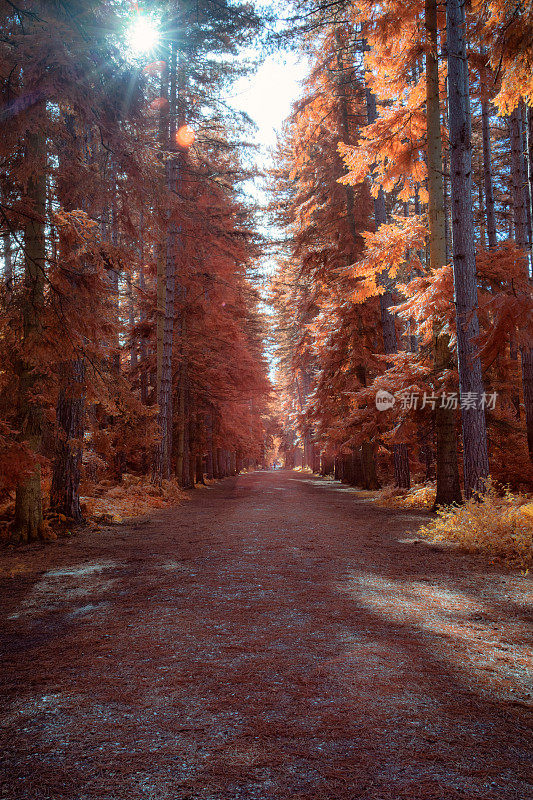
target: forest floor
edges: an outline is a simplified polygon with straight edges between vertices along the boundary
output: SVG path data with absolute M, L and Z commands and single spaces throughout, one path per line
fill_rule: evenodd
M 0 552 L 2 662 L 0 684 L 0 799 L 7 800 L 400 800 L 527 800 L 533 797 L 531 723 L 533 719 L 531 621 L 533 581 L 528 577 L 444 546 L 419 542 L 414 533 L 425 514 L 376 507 L 372 499 L 336 483 L 292 471 L 251 473 L 196 492 L 185 506 L 156 513 L 148 520 L 61 539 L 47 547 L 31 547 Z

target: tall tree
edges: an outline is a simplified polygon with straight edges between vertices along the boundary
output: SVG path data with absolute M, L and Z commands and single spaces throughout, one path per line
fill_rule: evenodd
M 380 297 L 381 322 L 383 334 L 384 350 L 387 355 L 398 353 L 398 344 L 394 317 L 389 309 L 394 304 L 390 278 L 386 267 L 379 277 L 379 283 L 383 288 Z M 410 471 L 408 446 L 404 443 L 393 445 L 394 468 L 396 484 L 401 488 L 410 488 Z M 374 213 L 376 232 L 383 225 L 387 224 L 387 215 L 384 192 L 381 186 L 374 200 Z M 378 119 L 376 97 L 367 85 L 366 96 L 368 121 L 370 125 Z
M 446 264 L 445 205 L 443 183 L 443 176 L 438 49 L 437 6 L 436 0 L 425 0 L 425 25 L 427 38 L 426 63 L 427 164 L 428 178 L 428 211 L 430 266 L 432 270 L 440 269 Z M 451 504 L 462 501 L 458 467 L 455 411 L 438 401 L 435 411 L 436 445 L 436 472 L 437 484 L 435 506 Z M 435 360 L 435 367 L 438 372 L 451 369 L 453 365 L 449 336 L 436 326 L 434 334 Z
M 483 404 L 484 387 L 476 341 L 479 334 L 474 228 L 472 208 L 472 154 L 468 64 L 465 41 L 465 16 L 463 0 L 448 0 L 446 8 L 447 33 L 448 92 L 452 218 L 454 283 L 457 320 L 456 324 L 459 376 L 461 397 L 465 493 L 467 498 L 484 489 L 484 483 L 489 473 L 485 412 Z
M 28 206 L 27 219 L 24 226 L 24 297 L 22 309 L 23 327 L 22 355 L 19 376 L 18 409 L 21 436 L 35 454 L 39 456 L 43 431 L 43 411 L 40 401 L 34 397 L 39 395 L 39 351 L 42 346 L 42 333 L 46 263 L 45 223 L 46 215 L 46 140 L 44 134 L 34 129 L 26 132 L 25 157 L 33 170 L 27 181 L 26 200 Z M 38 462 L 33 471 L 17 485 L 13 534 L 17 541 L 28 542 L 43 536 L 43 515 L 41 489 L 41 470 Z M 44 104 L 40 103 L 34 111 L 42 115 L 46 114 Z M 26 91 L 36 91 L 33 87 L 26 85 Z

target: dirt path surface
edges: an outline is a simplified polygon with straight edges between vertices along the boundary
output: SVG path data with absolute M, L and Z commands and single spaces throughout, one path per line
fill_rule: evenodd
M 532 580 L 464 555 L 414 542 L 405 530 L 416 530 L 417 516 L 379 508 L 337 484 L 287 472 L 249 474 L 194 494 L 192 501 L 145 524 L 81 535 L 58 546 L 0 556 L 0 566 L 13 576 L 2 579 L 2 664 L 0 728 L 0 798 L 65 800 L 371 800 L 527 800 L 533 796 L 531 613 L 533 590 Z M 33 573 L 22 568 L 31 561 Z

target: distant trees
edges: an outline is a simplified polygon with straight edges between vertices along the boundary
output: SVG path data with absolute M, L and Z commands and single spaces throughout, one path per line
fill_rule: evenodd
M 222 89 L 242 68 L 228 58 L 259 29 L 260 21 L 248 5 L 160 2 L 162 49 L 149 64 L 131 65 L 119 34 L 135 10 L 127 3 L 26 3 L 2 5 L 1 86 L 3 108 L 0 191 L 3 256 L 0 397 L 1 494 L 16 491 L 12 538 L 27 542 L 46 535 L 42 508 L 80 520 L 79 486 L 82 476 L 119 482 L 124 471 L 151 474 L 157 482 L 174 474 L 182 486 L 237 471 L 245 458 L 261 460 L 265 441 L 263 413 L 270 389 L 263 349 L 264 321 L 250 276 L 256 253 L 252 214 L 239 197 L 238 182 L 247 175 L 240 162 L 237 121 L 219 100 Z M 176 138 L 176 131 L 187 123 L 195 132 L 195 142 Z
M 356 485 L 368 486 L 362 463 L 363 448 L 374 452 L 377 476 L 408 486 L 410 473 L 437 482 L 437 505 L 461 501 L 460 477 L 467 497 L 481 490 L 489 471 L 496 477 L 515 484 L 531 482 L 533 471 L 528 455 L 530 390 L 531 290 L 528 284 L 531 210 L 529 129 L 526 18 L 493 4 L 465 14 L 461 3 L 447 5 L 447 17 L 432 0 L 406 7 L 395 0 L 328 3 L 302 2 L 293 3 L 299 44 L 313 61 L 310 79 L 279 144 L 277 187 L 283 175 L 287 186 L 277 220 L 288 233 L 274 287 L 283 392 L 301 402 L 290 377 L 300 370 L 306 353 L 312 353 L 310 383 L 294 425 L 302 443 L 309 428 L 323 468 Z M 345 227 L 351 212 L 333 186 L 326 192 L 325 174 L 358 194 L 352 237 L 359 245 L 348 252 L 344 265 L 336 246 L 346 240 Z M 375 397 L 384 391 L 395 396 L 388 411 L 378 411 Z M 502 468 L 502 454 L 511 451 L 521 468 Z M 510 114 L 510 126 L 496 115 L 497 109 Z M 522 361 L 522 381 L 515 366 L 518 350 Z M 346 163 L 339 176 L 338 152 Z M 517 247 L 507 240 L 512 228 Z

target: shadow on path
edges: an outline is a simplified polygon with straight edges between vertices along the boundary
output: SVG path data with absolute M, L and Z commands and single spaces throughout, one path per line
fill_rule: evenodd
M 197 493 L 189 504 L 157 516 L 148 525 L 119 528 L 115 536 L 90 534 L 41 556 L 41 574 L 8 583 L 3 621 L 2 693 L 7 702 L 0 721 L 0 758 L 5 777 L 0 798 L 65 800 L 179 800 L 289 800 L 400 800 L 527 800 L 532 797 L 531 766 L 531 581 L 464 555 L 406 542 L 405 529 L 416 527 L 417 515 L 380 509 L 335 485 L 291 472 L 257 472 Z

